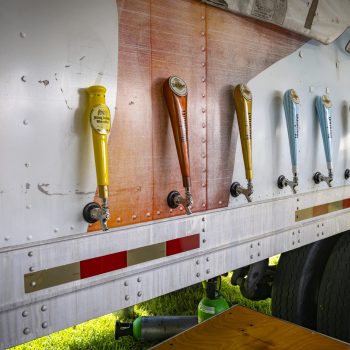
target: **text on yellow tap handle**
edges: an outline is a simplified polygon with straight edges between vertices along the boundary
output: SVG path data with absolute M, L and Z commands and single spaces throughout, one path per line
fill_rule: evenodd
M 247 86 L 243 84 L 240 84 L 235 87 L 233 95 L 234 103 L 236 111 L 238 123 L 241 142 L 243 156 L 244 162 L 245 167 L 246 177 L 248 181 L 252 181 L 253 177 L 252 156 L 252 96 L 251 92 Z

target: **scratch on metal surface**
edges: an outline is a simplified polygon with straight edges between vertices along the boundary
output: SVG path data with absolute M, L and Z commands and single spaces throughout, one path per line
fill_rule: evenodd
M 78 195 L 88 195 L 95 194 L 96 191 L 87 192 L 76 190 L 75 189 L 75 194 Z
M 64 93 L 62 86 L 60 86 L 60 90 L 64 98 L 64 101 L 66 105 L 69 110 L 73 110 L 73 109 L 69 104 L 67 99 Z M 55 73 L 54 76 L 55 76 L 55 80 L 59 83 L 58 74 L 59 73 Z
M 49 86 L 49 80 L 39 80 L 38 83 L 42 84 L 46 87 L 48 84 Z
M 38 184 L 37 187 L 39 191 L 46 195 L 51 196 L 61 196 L 68 195 L 68 193 L 50 193 L 47 189 L 47 187 L 51 184 L 47 184 L 43 183 L 44 184 Z

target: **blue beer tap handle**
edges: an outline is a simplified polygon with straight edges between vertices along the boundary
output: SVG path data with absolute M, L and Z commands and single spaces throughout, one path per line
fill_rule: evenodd
M 290 186 L 293 192 L 296 193 L 295 187 L 298 185 L 298 151 L 299 121 L 299 109 L 300 101 L 298 95 L 294 89 L 290 89 L 286 91 L 283 97 L 283 103 L 285 114 L 289 143 L 291 162 L 292 166 L 293 180 L 291 181 L 287 179 L 283 174 L 278 178 L 277 185 L 281 189 L 287 186 Z
M 331 182 L 333 179 L 332 149 L 332 105 L 331 101 L 328 96 L 325 95 L 316 97 L 316 109 L 317 115 L 319 122 L 322 136 L 328 172 L 328 177 L 323 175 L 319 172 L 315 173 L 314 177 L 315 183 L 319 183 L 324 180 L 331 188 Z

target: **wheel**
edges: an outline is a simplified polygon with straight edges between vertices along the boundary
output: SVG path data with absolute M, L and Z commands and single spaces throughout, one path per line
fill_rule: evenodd
M 318 299 L 317 331 L 348 342 L 350 341 L 350 299 L 349 295 L 350 285 L 350 234 L 345 232 L 339 239 L 332 251 L 323 274 Z
M 282 254 L 279 261 L 272 289 L 272 314 L 277 317 L 293 322 L 311 329 L 316 329 L 317 319 L 317 297 L 323 271 L 330 253 L 337 239 L 337 235 L 328 239 L 322 240 L 308 245 Z

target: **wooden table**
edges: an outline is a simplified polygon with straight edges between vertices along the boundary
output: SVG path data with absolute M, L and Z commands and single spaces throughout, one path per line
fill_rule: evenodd
M 350 350 L 350 344 L 344 343 L 285 321 L 253 311 L 244 307 L 234 306 L 228 310 L 156 346 L 151 349 L 158 350 L 187 350 L 206 349 L 221 350 L 225 349 L 246 350 L 270 350 L 274 349 L 313 350 Z

